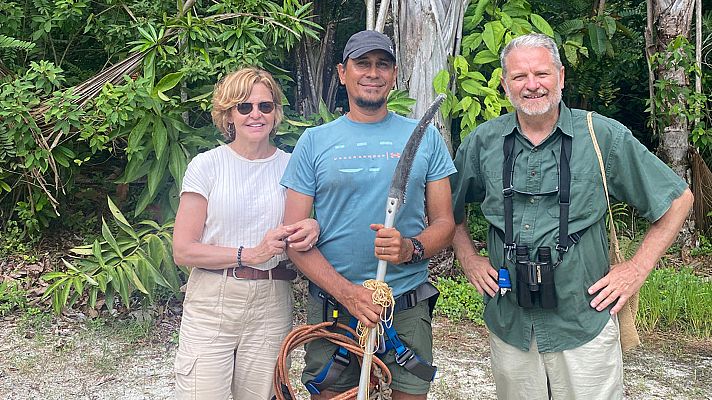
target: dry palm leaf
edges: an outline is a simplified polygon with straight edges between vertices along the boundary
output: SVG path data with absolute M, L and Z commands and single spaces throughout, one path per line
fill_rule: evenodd
M 85 106 L 100 93 L 105 84 L 110 83 L 117 85 L 122 84 L 124 76 L 131 75 L 136 72 L 151 49 L 136 53 L 104 70 L 93 77 L 73 88 L 73 94 L 78 96 L 72 101 L 81 108 Z M 35 120 L 40 132 L 33 132 L 33 136 L 38 146 L 48 152 L 48 162 L 54 176 L 54 193 L 64 192 L 54 158 L 51 152 L 60 142 L 64 133 L 60 130 L 55 131 L 54 124 L 50 121 L 46 122 L 43 117 L 48 108 L 46 104 L 41 103 L 29 113 Z M 39 170 L 35 169 L 31 174 L 42 190 L 47 196 L 56 213 L 59 214 L 57 208 L 59 203 L 49 190 L 48 183 Z M 187 0 L 178 15 L 179 17 L 185 14 L 194 4 L 196 0 Z M 176 34 L 179 30 L 168 30 L 163 39 L 162 44 Z
M 692 171 L 692 189 L 694 196 L 694 203 L 693 208 L 695 224 L 698 229 L 703 232 L 708 232 L 712 226 L 712 172 L 698 152 L 696 148 L 690 148 L 690 160 Z

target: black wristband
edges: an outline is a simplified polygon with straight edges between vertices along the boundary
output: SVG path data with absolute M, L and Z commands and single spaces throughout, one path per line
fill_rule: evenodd
M 413 252 L 411 260 L 405 262 L 404 264 L 412 264 L 420 262 L 424 259 L 425 252 L 424 247 L 421 242 L 417 239 L 412 237 L 407 238 L 412 242 L 413 246 Z
M 239 268 L 243 268 L 244 267 L 242 263 L 242 252 L 244 248 L 244 246 L 240 246 L 238 249 L 237 256 L 237 264 Z

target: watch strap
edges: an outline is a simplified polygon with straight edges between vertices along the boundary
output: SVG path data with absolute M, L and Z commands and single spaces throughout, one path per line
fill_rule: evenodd
M 404 264 L 412 264 L 420 262 L 424 259 L 424 254 L 425 252 L 424 247 L 421 242 L 417 239 L 413 237 L 407 237 L 411 242 L 413 246 L 413 251 L 411 260 L 405 262 Z

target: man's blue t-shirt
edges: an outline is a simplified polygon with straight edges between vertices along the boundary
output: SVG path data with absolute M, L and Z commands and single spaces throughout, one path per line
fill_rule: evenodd
M 344 116 L 324 125 L 306 130 L 298 141 L 280 184 L 297 192 L 313 197 L 316 217 L 322 229 L 317 247 L 338 272 L 350 281 L 359 284 L 366 280 L 375 278 L 378 260 L 374 254 L 375 232 L 368 227 L 372 223 L 384 223 L 387 198 L 392 176 L 401 153 L 418 121 L 389 113 L 382 121 L 375 123 L 357 123 Z M 444 142 L 437 130 L 431 125 L 427 129 L 414 161 L 407 187 L 405 201 L 396 214 L 395 226 L 404 237 L 416 236 L 426 227 L 424 196 L 426 182 L 442 179 L 456 172 Z M 427 278 L 427 259 L 417 264 L 401 265 L 388 265 L 386 280 L 396 297 L 422 284 Z

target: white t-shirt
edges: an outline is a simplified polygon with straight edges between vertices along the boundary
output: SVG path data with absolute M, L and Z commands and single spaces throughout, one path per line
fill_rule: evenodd
M 271 156 L 265 159 L 249 160 L 236 153 L 227 144 L 216 148 L 199 154 L 192 159 L 187 168 L 182 184 L 181 195 L 185 192 L 191 192 L 199 194 L 208 200 L 207 216 L 201 242 L 207 244 L 225 247 L 255 247 L 261 242 L 267 231 L 280 225 L 283 220 L 286 189 L 279 183 L 291 155 L 279 149 Z M 257 269 L 267 270 L 276 266 L 278 262 L 287 258 L 285 253 L 273 258 L 266 263 L 250 266 Z

